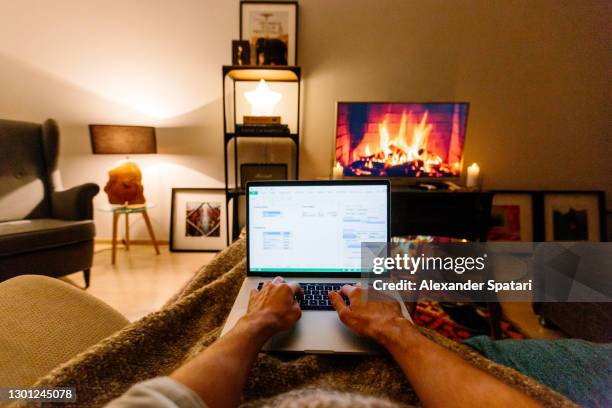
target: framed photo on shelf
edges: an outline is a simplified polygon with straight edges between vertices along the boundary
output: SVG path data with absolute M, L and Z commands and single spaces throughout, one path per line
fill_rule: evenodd
M 526 191 L 494 191 L 491 213 L 491 224 L 487 236 L 487 241 L 511 241 L 534 242 L 534 224 L 533 193 Z
M 170 250 L 174 252 L 181 251 L 218 251 L 223 249 L 227 246 L 228 240 L 226 201 L 224 189 L 202 188 L 172 188 L 170 230 Z
M 248 41 L 250 45 L 251 65 L 297 65 L 297 41 L 298 5 L 296 1 L 247 1 L 240 1 L 240 39 Z
M 543 192 L 543 199 L 545 241 L 600 241 L 605 240 L 605 211 L 604 207 L 605 197 L 603 192 L 597 191 L 559 191 L 557 192 Z
M 250 45 L 248 41 L 238 40 L 232 40 L 232 65 L 239 66 L 250 65 L 251 62 L 250 57 Z

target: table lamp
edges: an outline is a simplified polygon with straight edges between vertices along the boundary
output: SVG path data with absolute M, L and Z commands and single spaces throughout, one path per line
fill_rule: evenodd
M 93 154 L 153 154 L 157 153 L 155 128 L 142 126 L 100 125 L 90 125 L 89 129 Z M 142 182 L 142 174 L 137 164 L 127 157 L 117 163 L 108 172 L 109 178 L 104 190 L 107 194 L 111 204 L 126 205 L 145 204 Z

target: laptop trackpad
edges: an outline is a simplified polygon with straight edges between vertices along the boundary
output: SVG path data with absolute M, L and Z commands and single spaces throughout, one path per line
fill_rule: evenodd
M 360 353 L 377 354 L 382 351 L 373 341 L 356 335 L 341 322 L 335 311 L 303 311 L 301 318 L 293 329 L 273 336 L 264 347 L 265 350 L 278 351 L 291 351 L 311 353 Z

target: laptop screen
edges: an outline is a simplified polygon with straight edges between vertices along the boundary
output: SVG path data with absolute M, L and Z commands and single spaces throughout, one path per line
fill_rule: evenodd
M 361 269 L 361 242 L 388 242 L 388 195 L 389 185 L 384 183 L 334 183 L 302 184 L 294 183 L 271 185 L 248 185 L 249 272 L 256 274 L 360 273 Z

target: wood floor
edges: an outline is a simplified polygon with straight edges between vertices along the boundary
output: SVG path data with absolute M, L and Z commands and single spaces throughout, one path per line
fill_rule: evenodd
M 209 262 L 216 253 L 170 253 L 167 246 L 160 246 L 161 254 L 156 256 L 152 245 L 131 245 L 129 252 L 121 246 L 117 253 L 117 262 L 115 266 L 111 266 L 111 247 L 107 244 L 97 244 L 95 254 L 90 287 L 86 292 L 99 298 L 126 316 L 130 321 L 134 321 L 158 309 L 189 280 L 198 269 Z M 502 303 L 504 314 L 512 321 L 530 338 L 556 338 L 563 337 L 560 333 L 541 327 L 529 303 Z M 68 276 L 69 280 L 78 285 L 83 286 L 82 272 Z
M 161 254 L 156 256 L 152 245 L 131 245 L 128 252 L 122 247 L 118 247 L 116 266 L 111 265 L 111 246 L 106 244 L 96 245 L 94 263 L 91 273 L 91 283 L 86 292 L 97 297 L 120 312 L 130 321 L 134 321 L 158 309 L 189 280 L 200 267 L 208 263 L 214 257 L 216 253 L 183 253 L 169 252 L 167 245 L 160 245 Z M 83 277 L 81 272 L 67 276 L 70 280 L 79 286 L 83 286 Z

